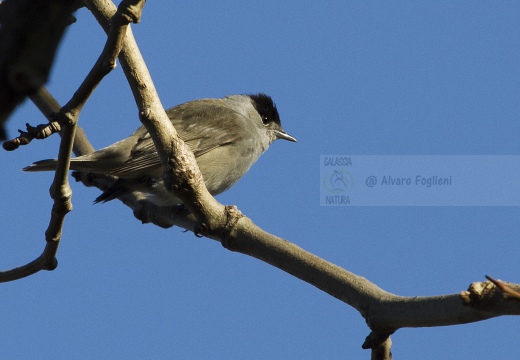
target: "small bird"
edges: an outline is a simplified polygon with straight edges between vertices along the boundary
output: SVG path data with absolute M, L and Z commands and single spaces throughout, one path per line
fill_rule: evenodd
M 220 99 L 202 99 L 186 102 L 165 111 L 182 140 L 188 145 L 194 154 L 208 190 L 213 196 L 219 194 L 230 188 L 244 175 L 260 156 L 275 140 L 280 139 L 296 142 L 296 139 L 288 134 L 282 129 L 277 109 L 271 97 L 262 93 L 254 94 L 231 95 Z M 160 206 L 169 206 L 181 204 L 180 200 L 167 191 L 162 180 L 162 164 L 150 135 L 144 126 L 140 126 L 134 133 L 127 138 L 95 152 L 71 159 L 70 170 L 118 176 L 118 180 L 93 202 L 106 202 L 133 191 L 139 191 L 147 195 L 147 199 Z M 55 170 L 57 162 L 56 158 L 38 161 L 22 170 L 27 171 L 48 171 Z

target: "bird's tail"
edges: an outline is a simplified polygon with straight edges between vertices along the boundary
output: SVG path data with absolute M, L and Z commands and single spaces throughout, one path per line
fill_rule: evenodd
M 34 163 L 24 168 L 23 167 L 23 171 L 33 172 L 44 171 L 52 171 L 56 169 L 57 161 L 56 159 L 44 159 L 46 160 L 41 160 Z
M 104 171 L 98 166 L 95 166 L 95 161 L 79 158 L 75 158 L 70 160 L 70 170 L 80 171 L 81 172 L 88 172 L 106 174 L 108 173 Z M 48 171 L 55 171 L 57 164 L 57 159 L 46 159 L 35 162 L 27 167 L 23 168 L 23 171 L 31 172 Z
M 107 202 L 132 191 L 126 186 L 126 182 L 122 179 L 119 179 L 98 197 L 95 199 L 94 203 Z M 57 159 L 46 159 L 35 162 L 31 165 L 24 168 L 23 171 L 33 172 L 46 171 L 55 171 L 57 164 Z M 72 159 L 71 158 L 70 169 L 73 170 L 85 172 L 93 172 L 89 161 Z

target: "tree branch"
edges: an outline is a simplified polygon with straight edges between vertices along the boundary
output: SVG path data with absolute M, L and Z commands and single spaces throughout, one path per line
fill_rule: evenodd
M 45 116 L 49 122 L 53 122 L 53 114 L 60 112 L 61 106 L 53 96 L 48 91 L 43 85 L 34 93 L 29 96 L 31 100 Z M 90 144 L 84 131 L 81 127 L 77 126 L 75 139 L 74 137 L 73 151 L 76 156 L 80 156 L 95 151 L 94 147 Z
M 150 134 L 156 147 L 163 166 L 163 175 L 165 187 L 181 200 L 201 223 L 200 230 L 209 229 L 220 230 L 226 226 L 225 219 L 224 207 L 215 200 L 207 190 L 192 152 L 178 136 L 161 103 L 150 75 L 133 36 L 129 30 L 122 50 L 119 59 L 132 91 L 139 111 L 139 118 Z M 92 12 L 105 31 L 108 31 L 107 25 L 115 10 L 115 6 L 111 1 L 103 0 L 85 0 L 86 5 Z
M 390 334 L 403 327 L 443 326 L 478 321 L 501 315 L 520 315 L 520 303 L 515 296 L 503 297 L 504 293 L 511 294 L 518 291 L 519 285 L 494 282 L 472 284 L 469 290 L 460 294 L 430 297 L 403 297 L 386 292 L 367 280 L 320 258 L 287 241 L 265 232 L 240 213 L 236 207 L 220 205 L 207 191 L 193 155 L 177 134 L 163 109 L 150 76 L 129 28 L 119 58 L 133 92 L 141 120 L 151 135 L 163 163 L 165 186 L 183 201 L 189 208 L 190 213 L 154 206 L 146 201 L 139 201 L 139 194 L 123 198 L 124 202 L 133 209 L 136 216 L 144 222 L 151 222 L 165 228 L 176 224 L 221 242 L 225 248 L 255 257 L 309 283 L 357 309 L 364 318 L 372 331 L 362 347 L 372 349 L 372 359 L 391 359 L 391 345 Z M 64 214 L 69 208 L 65 206 L 70 196 L 66 176 L 76 117 L 86 100 L 97 84 L 89 75 L 84 83 L 64 109 L 65 117 L 59 121 L 69 133 L 60 149 L 60 168 L 56 175 L 53 197 L 66 201 L 56 201 L 48 237 L 47 246 L 42 256 L 25 266 L 13 270 L 8 274 L 0 272 L 0 280 L 26 276 L 45 268 L 50 269 L 56 266 L 55 256 L 59 243 Z M 105 28 L 115 12 L 115 7 L 110 1 L 96 0 L 87 0 L 88 7 Z M 135 21 L 140 17 L 131 5 L 125 14 Z M 103 180 L 93 177 L 92 183 L 99 187 Z M 103 67 L 91 77 L 96 78 L 107 67 Z M 476 295 L 485 298 L 485 302 L 475 301 Z M 114 42 L 113 49 L 120 46 Z
M 392 344 L 390 337 L 385 334 L 377 334 L 378 339 L 376 343 L 371 342 L 369 345 L 368 340 L 375 333 L 371 333 L 363 345 L 363 349 L 372 349 L 371 356 L 371 360 L 391 360 L 392 358 L 391 348 Z M 369 340 L 373 342 L 373 339 Z
M 279 268 L 313 285 L 357 309 L 366 320 L 368 325 L 383 341 L 368 343 L 370 347 L 376 349 L 375 354 L 384 354 L 386 359 L 390 353 L 390 342 L 388 335 L 402 327 L 417 327 L 450 325 L 478 321 L 506 314 L 520 314 L 520 306 L 506 307 L 499 304 L 491 311 L 483 312 L 465 305 L 459 294 L 431 297 L 402 297 L 386 292 L 367 280 L 311 254 L 291 243 L 270 234 L 257 227 L 250 219 L 243 217 L 235 207 L 221 208 L 213 203 L 200 188 L 198 169 L 189 149 L 184 147 L 163 110 L 150 77 L 130 31 L 119 58 L 131 87 L 140 112 L 140 118 L 151 134 L 163 162 L 165 181 L 185 203 L 194 215 L 180 214 L 169 208 L 160 208 L 143 201 L 133 211 L 142 222 L 151 221 L 160 226 L 167 227 L 177 224 L 221 242 L 227 249 L 252 256 Z M 88 7 L 103 26 L 114 10 L 110 2 L 102 0 L 88 0 Z M 202 220 L 202 227 L 197 224 L 195 219 Z

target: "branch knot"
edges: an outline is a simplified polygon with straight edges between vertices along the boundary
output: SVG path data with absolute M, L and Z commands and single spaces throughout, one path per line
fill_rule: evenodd
M 219 238 L 223 247 L 234 252 L 235 248 L 231 241 L 232 233 L 235 229 L 236 225 L 240 219 L 244 216 L 236 206 L 232 205 L 227 205 L 224 210 L 226 217 L 226 222 L 222 228 Z

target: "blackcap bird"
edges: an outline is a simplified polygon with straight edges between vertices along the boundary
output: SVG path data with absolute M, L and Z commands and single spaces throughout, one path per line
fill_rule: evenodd
M 200 99 L 181 104 L 166 111 L 179 135 L 190 148 L 194 154 L 208 190 L 212 195 L 220 194 L 236 183 L 249 169 L 260 156 L 275 140 L 280 139 L 296 142 L 295 138 L 289 135 L 282 129 L 278 112 L 272 98 L 262 93 L 246 95 L 233 95 L 218 99 Z M 132 191 L 141 191 L 153 203 L 162 206 L 181 204 L 179 200 L 165 189 L 162 178 L 162 165 L 151 137 L 145 127 L 141 126 L 127 138 L 95 152 L 71 159 L 70 169 L 85 172 L 113 175 L 119 177 L 116 182 L 94 201 L 95 203 L 109 201 Z M 55 169 L 57 161 L 53 159 L 39 161 L 23 169 L 25 171 L 47 171 Z

